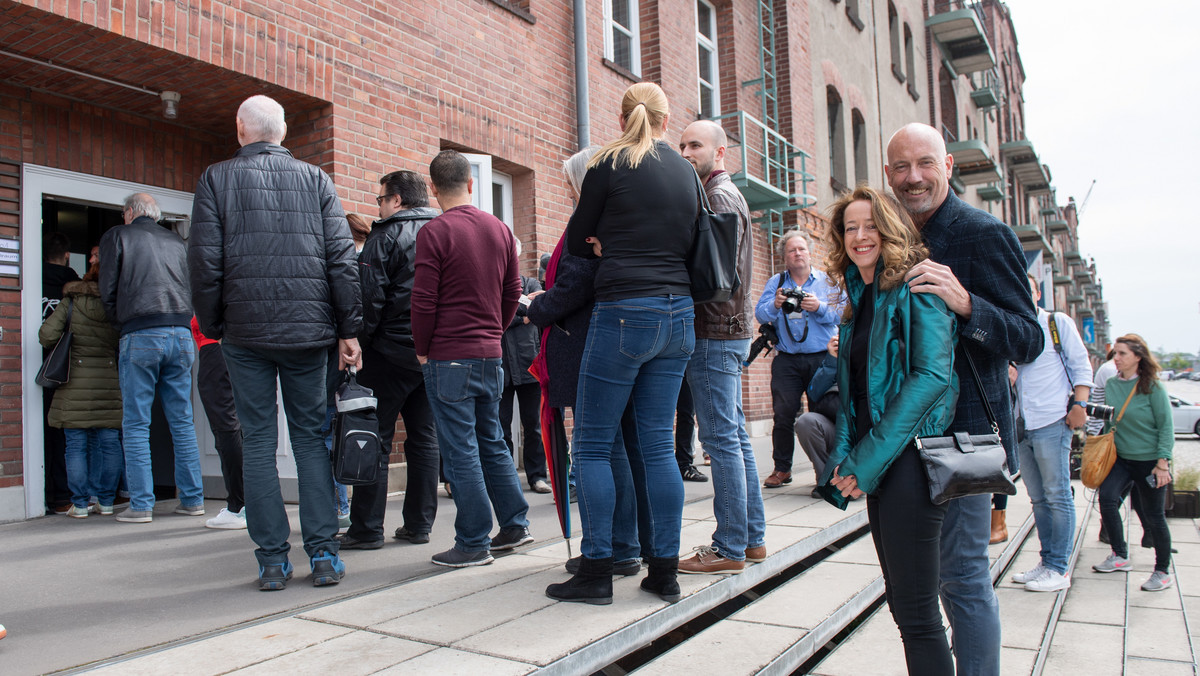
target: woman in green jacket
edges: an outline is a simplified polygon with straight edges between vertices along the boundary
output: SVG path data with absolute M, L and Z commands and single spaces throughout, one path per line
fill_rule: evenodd
M 89 500 L 92 495 L 98 499 L 97 510 L 102 514 L 111 514 L 124 462 L 119 432 L 122 424 L 122 402 L 117 370 L 118 333 L 108 321 L 100 298 L 97 281 L 99 266 L 94 266 L 81 281 L 64 285 L 64 299 L 39 330 L 39 340 L 44 347 L 54 346 L 65 331 L 69 313 L 70 329 L 74 336 L 71 348 L 69 381 L 56 390 L 48 417 L 49 426 L 64 428 L 66 465 L 72 505 L 66 515 L 76 518 L 86 518 L 89 513 Z
M 1105 404 L 1124 411 L 1118 422 L 1108 421 L 1105 426 L 1105 433 L 1115 426 L 1116 462 L 1098 490 L 1101 518 L 1113 552 L 1102 562 L 1092 567 L 1098 572 L 1106 573 L 1132 570 L 1119 509 L 1132 484 L 1132 500 L 1140 501 L 1143 526 L 1153 538 L 1156 556 L 1153 574 L 1141 587 L 1144 591 L 1162 591 L 1173 586 L 1170 570 L 1172 544 L 1164 513 L 1166 489 L 1172 478 L 1169 468 L 1173 453 L 1174 435 L 1171 408 L 1168 395 L 1158 379 L 1159 367 L 1144 340 L 1138 334 L 1128 334 L 1116 339 L 1113 361 L 1119 373 L 1105 383 Z
M 930 501 L 928 480 L 913 442 L 916 436 L 941 435 L 953 419 L 958 389 L 953 367 L 956 342 L 955 319 L 942 300 L 930 293 L 914 293 L 904 281 L 905 272 L 927 255 L 908 216 L 893 199 L 864 185 L 841 197 L 832 207 L 826 272 L 849 300 L 839 339 L 838 380 L 841 402 L 836 444 L 826 466 L 820 491 L 827 500 L 844 509 L 848 498 L 866 494 L 871 531 L 885 581 L 885 598 L 902 635 L 909 674 L 952 675 L 955 669 L 939 612 L 939 540 L 946 507 Z

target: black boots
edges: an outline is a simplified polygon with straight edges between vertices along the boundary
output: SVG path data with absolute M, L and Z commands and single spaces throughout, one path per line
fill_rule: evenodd
M 678 557 L 645 557 L 649 569 L 647 577 L 643 579 L 640 586 L 644 590 L 656 594 L 665 601 L 673 604 L 681 599 L 681 591 L 677 581 Z
M 586 603 L 596 605 L 611 605 L 613 598 L 613 558 L 595 559 L 580 557 L 578 572 L 566 582 L 548 585 L 545 592 L 548 597 L 560 601 Z

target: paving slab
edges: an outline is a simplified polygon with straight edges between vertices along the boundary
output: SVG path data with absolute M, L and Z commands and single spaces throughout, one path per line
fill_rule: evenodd
M 1097 579 L 1073 578 L 1071 587 L 1066 597 L 1060 619 L 1067 621 L 1103 624 L 1121 627 L 1125 622 L 1126 600 L 1126 586 L 1123 579 Z
M 234 672 L 240 676 L 276 676 L 283 673 L 292 676 L 324 676 L 331 673 L 340 676 L 353 676 L 371 674 L 434 649 L 433 646 L 364 631 L 356 631 L 288 654 L 283 655 Z
M 885 604 L 845 642 L 818 664 L 811 673 L 821 676 L 862 676 L 867 673 L 873 676 L 908 676 L 901 638 L 893 619 Z
M 755 674 L 802 637 L 806 630 L 787 627 L 727 620 L 718 623 L 637 670 L 638 676 L 676 676 L 697 671 L 697 665 L 702 665 L 705 673 L 733 676 L 737 674 Z
M 831 562 L 827 560 L 733 614 L 732 619 L 754 623 L 810 629 L 818 625 L 851 598 L 880 577 L 880 567 L 860 564 Z
M 769 519 L 772 524 L 787 526 L 791 525 L 824 528 L 842 521 L 849 516 L 865 510 L 865 500 L 859 500 L 851 503 L 847 509 L 843 511 L 827 503 L 822 502 L 818 503 L 808 498 L 804 498 L 811 504 L 798 509 L 791 510 L 775 518 Z
M 1188 632 L 1182 613 L 1175 611 L 1131 606 L 1129 610 L 1127 655 L 1167 660 L 1191 662 L 1193 658 Z
M 1182 613 L 1183 609 L 1181 596 L 1178 590 L 1174 587 L 1158 592 L 1151 592 L 1143 591 L 1140 587 L 1150 576 L 1150 572 L 1140 571 L 1130 573 L 1127 577 L 1127 595 L 1129 607 L 1155 608 L 1174 611 Z
M 1125 676 L 1195 676 L 1196 671 L 1194 664 L 1183 662 L 1174 662 L 1130 657 L 1126 663 Z
M 1007 676 L 1025 676 L 1031 674 L 1037 657 L 1037 651 L 1004 646 L 1001 650 L 1001 663 L 1003 673 Z
M 1175 576 L 1176 584 L 1181 594 L 1185 596 L 1200 597 L 1200 565 L 1183 565 L 1178 561 L 1173 561 L 1173 572 Z M 1200 617 L 1196 617 L 1197 621 L 1200 621 Z M 1200 564 L 1200 561 L 1196 561 L 1195 564 Z
M 483 674 L 490 676 L 522 676 L 536 670 L 535 665 L 447 648 L 440 648 L 375 673 L 381 676 L 411 676 L 415 674 L 435 674 L 439 676 L 479 676 Z
M 1173 542 L 1191 543 L 1200 544 L 1200 528 L 1197 527 L 1197 521 L 1189 519 L 1179 519 L 1169 518 L 1167 521 Z
M 1056 628 L 1054 638 L 1046 660 L 1044 674 L 1086 674 L 1090 676 L 1122 676 L 1124 628 L 1088 623 L 1060 621 Z
M 1000 588 L 995 591 L 999 602 L 1003 646 L 1036 650 L 1040 648 L 1056 597 L 1056 593 L 1046 593 L 1028 592 L 1021 588 Z
M 157 676 L 170 673 L 174 676 L 204 676 L 232 671 L 304 649 L 351 633 L 352 629 L 293 618 L 285 618 L 252 626 L 94 670 L 93 674 L 117 676 Z

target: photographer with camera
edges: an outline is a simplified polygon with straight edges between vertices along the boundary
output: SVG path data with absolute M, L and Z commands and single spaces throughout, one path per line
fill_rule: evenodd
M 787 270 L 769 279 L 754 312 L 759 324 L 772 324 L 777 334 L 776 354 L 771 367 L 771 387 L 773 414 L 772 440 L 774 469 L 762 485 L 766 488 L 776 488 L 790 483 L 795 441 L 793 426 L 802 406 L 802 396 L 823 360 L 829 340 L 835 334 L 844 307 L 839 298 L 832 305 L 828 299 L 835 292 L 823 271 L 813 270 L 810 264 L 810 236 L 798 229 L 784 233 L 777 246 Z
M 1036 311 L 1044 336 L 1044 350 L 1033 362 L 1018 365 L 1017 389 L 1021 415 L 1025 422 L 1025 433 L 1018 445 L 1018 458 L 1023 481 L 1029 494 L 1041 547 L 1041 562 L 1032 569 L 1013 576 L 1013 581 L 1025 585 L 1026 590 L 1039 592 L 1058 591 L 1070 587 L 1070 579 L 1067 575 L 1076 515 L 1071 489 L 1069 464 L 1072 430 L 1081 428 L 1086 422 L 1088 394 L 1092 384 L 1092 373 L 1087 350 L 1072 319 L 1063 313 L 1050 313 L 1039 306 Z M 1039 282 L 1029 274 L 1030 289 L 1035 304 L 1041 299 Z

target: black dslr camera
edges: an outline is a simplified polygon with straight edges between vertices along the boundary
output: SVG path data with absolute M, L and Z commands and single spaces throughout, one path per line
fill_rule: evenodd
M 781 290 L 786 297 L 781 304 L 781 310 L 785 313 L 789 314 L 795 312 L 799 307 L 801 303 L 809 294 L 798 288 L 790 288 Z
M 1097 404 L 1089 404 L 1085 405 L 1085 410 L 1088 416 L 1105 421 L 1110 421 L 1113 419 L 1115 410 L 1114 407 Z
M 772 323 L 760 324 L 759 331 L 759 337 L 751 344 L 748 357 L 742 364 L 747 367 L 758 357 L 769 352 L 779 341 L 778 333 Z

